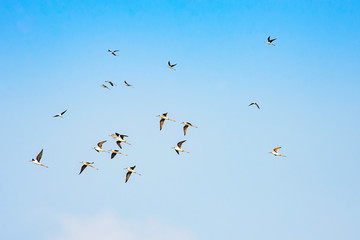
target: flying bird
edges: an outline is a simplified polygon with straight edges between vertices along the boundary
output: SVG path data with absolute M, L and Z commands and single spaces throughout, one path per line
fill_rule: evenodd
M 274 39 L 270 39 L 270 35 L 267 40 L 267 44 L 275 46 L 277 46 L 271 43 L 276 40 L 276 38 Z
M 112 160 L 117 154 L 119 154 L 127 156 L 129 155 L 122 153 L 118 150 L 109 150 L 112 152 L 111 157 Z
M 80 171 L 79 176 L 87 166 L 89 166 L 97 170 L 98 170 L 100 169 L 96 168 L 90 164 L 94 164 L 94 162 L 82 162 L 84 161 L 80 162 L 83 164 Z
M 98 152 L 109 152 L 107 151 L 102 149 L 103 142 L 104 144 L 106 141 L 107 140 L 103 141 L 102 141 L 97 144 L 99 146 L 92 148 L 94 149 Z
M 171 69 L 176 70 L 176 69 L 172 68 L 178 64 L 171 64 L 169 60 L 168 63 L 168 67 Z
M 256 105 L 258 109 L 260 109 L 259 105 L 255 102 L 252 103 L 248 106 Z
M 195 126 L 188 122 L 182 122 L 182 124 L 184 124 L 183 130 L 184 132 L 184 137 L 186 134 L 187 130 L 189 126 L 196 128 L 197 128 L 199 127 Z
M 111 90 L 109 87 L 103 84 L 102 87 L 107 89 L 110 90 Z
M 132 145 L 125 140 L 124 139 L 124 138 L 129 136 L 125 135 L 121 135 L 118 133 L 113 134 L 109 135 L 118 141 L 116 142 L 118 146 L 122 149 L 121 142 L 127 143 L 128 145 Z
M 110 84 L 112 86 L 118 86 L 116 84 L 110 81 L 104 81 Z
M 119 56 L 115 53 L 119 51 L 120 50 L 113 50 L 115 51 L 108 50 L 108 53 L 109 51 L 112 55 L 117 56 Z
M 127 171 L 125 183 L 128 181 L 132 173 L 135 173 L 141 176 L 141 174 L 134 171 L 134 170 L 136 166 L 135 164 L 134 166 L 129 168 L 125 168 L 128 172 Z
M 133 86 L 127 83 L 127 81 L 124 81 L 124 82 L 126 86 L 134 88 Z
M 173 148 L 179 156 L 179 152 L 181 152 L 190 153 L 182 149 L 181 148 L 182 144 L 187 141 L 185 140 L 178 142 L 176 147 L 173 147 Z
M 64 111 L 60 114 L 58 114 L 52 117 L 59 117 L 64 118 L 63 115 L 64 114 L 65 114 L 67 110 Z
M 31 161 L 35 164 L 48 168 L 48 166 L 46 166 L 40 163 L 41 157 L 42 159 L 43 150 L 43 148 L 40 153 L 37 155 L 36 159 L 32 159 Z
M 275 148 L 274 147 L 273 152 L 268 152 L 276 156 L 279 156 L 286 157 L 286 156 L 279 154 L 278 151 L 281 147 L 276 147 L 278 148 Z
M 169 120 L 175 122 L 176 122 L 176 121 L 169 118 L 167 116 L 168 113 L 165 113 L 161 115 L 156 116 L 161 118 L 160 123 L 160 131 L 161 131 L 165 120 Z

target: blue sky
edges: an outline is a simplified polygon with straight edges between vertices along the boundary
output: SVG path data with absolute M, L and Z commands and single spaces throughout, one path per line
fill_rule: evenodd
M 356 1 L 103 1 L 5 1 L 0 2 L 0 88 L 2 165 L 0 169 L 0 183 L 2 214 L 1 222 L 3 239 L 54 239 L 58 240 L 87 239 L 168 239 L 211 240 L 227 238 L 261 240 L 359 239 L 360 207 L 358 140 L 360 115 L 359 76 L 360 3 Z M 122 148 L 129 156 L 111 159 L 107 153 L 98 153 L 91 149 L 98 141 L 107 140 L 104 149 L 116 148 L 115 144 L 109 135 L 115 132 L 127 134 L 132 145 Z M 165 122 L 163 131 L 159 132 L 159 119 L 154 116 L 166 112 L 178 122 Z M 125 185 L 125 168 L 135 164 L 142 176 L 134 175 Z M 28 162 L 44 148 L 43 162 L 49 170 Z M 100 170 L 86 169 L 79 177 L 80 161 L 93 161 Z M 182 147 L 191 153 L 177 155 L 171 148 L 180 140 L 187 140 Z M 182 133 L 181 121 L 189 121 L 200 128 L 189 128 L 186 138 Z M 282 146 L 281 152 L 288 158 L 277 158 L 268 153 L 276 146 Z M 106 79 L 118 83 L 110 91 L 100 87 Z M 275 48 L 264 43 L 269 35 L 277 39 Z M 176 72 L 167 68 L 167 60 L 178 64 Z M 118 58 L 108 54 L 107 49 L 120 49 Z M 57 119 L 52 116 L 68 109 L 64 119 Z M 262 110 L 247 106 L 254 101 L 258 102 Z M 125 80 L 136 87 L 128 88 L 121 84 Z

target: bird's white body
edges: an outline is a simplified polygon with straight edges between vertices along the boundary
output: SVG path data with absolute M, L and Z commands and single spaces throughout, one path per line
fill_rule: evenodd
M 103 142 L 99 142 L 97 145 L 99 146 L 92 148 L 98 152 L 108 152 L 108 153 L 110 152 L 103 149 L 102 148 L 103 143 L 107 142 L 105 141 L 101 141 Z
M 184 141 L 178 142 L 176 147 L 173 147 L 173 148 L 176 152 L 178 155 L 180 151 L 181 152 L 190 153 L 186 151 L 181 148 L 182 145 L 185 141 L 186 143 L 186 140 L 182 140 Z
M 113 134 L 109 135 L 118 141 L 123 141 L 122 137 L 121 139 L 119 135 L 118 137 L 116 134 Z
M 109 152 L 103 149 L 98 147 L 94 147 L 93 149 L 94 149 L 98 152 Z
M 113 134 L 110 135 L 110 136 L 117 140 L 117 141 L 126 143 L 130 145 L 131 145 L 131 144 L 127 142 L 124 138 L 128 136 L 126 135 L 121 135 L 117 133 Z
M 38 160 L 33 159 L 32 162 L 37 165 L 43 166 L 47 168 L 48 168 L 48 167 L 44 165 L 37 161 Z
M 281 147 L 278 147 L 272 150 L 274 151 L 270 152 L 268 152 L 274 155 L 275 156 L 279 156 L 286 157 L 286 156 L 279 154 L 278 151 Z

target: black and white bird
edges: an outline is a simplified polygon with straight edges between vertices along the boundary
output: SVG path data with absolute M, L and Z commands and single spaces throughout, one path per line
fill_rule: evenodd
M 124 81 L 124 84 L 128 87 L 130 87 L 135 88 L 133 86 L 127 83 L 127 81 Z
M 125 135 L 121 135 L 118 133 L 113 134 L 109 135 L 118 141 L 116 142 L 118 146 L 122 149 L 121 143 L 123 142 L 129 144 L 127 145 L 131 145 L 131 143 L 127 142 L 124 138 L 129 136 Z
M 43 148 L 37 156 L 36 159 L 32 159 L 31 161 L 35 164 L 48 168 L 48 166 L 46 166 L 40 163 L 40 161 L 42 157 L 43 153 Z
M 106 141 L 102 141 L 97 144 L 99 146 L 92 148 L 94 149 L 98 152 L 108 152 L 109 154 L 109 151 L 105 151 L 107 150 L 102 149 L 102 145 L 107 141 L 105 140 Z
M 117 154 L 125 155 L 123 156 L 129 156 L 126 154 L 122 153 L 118 150 L 109 150 L 112 152 L 111 157 L 112 160 Z
M 173 147 L 173 148 L 179 156 L 179 152 L 181 152 L 190 153 L 182 149 L 181 148 L 182 144 L 187 141 L 185 140 L 178 142 L 176 147 Z
M 136 166 L 135 164 L 134 166 L 129 168 L 125 168 L 128 172 L 127 171 L 125 183 L 128 181 L 132 173 L 135 173 L 141 176 L 141 174 L 134 171 L 134 170 Z
M 253 102 L 248 106 L 252 106 L 253 105 L 257 106 L 258 109 L 260 109 L 259 105 L 255 102 Z
M 281 147 L 276 147 L 278 148 L 274 148 L 273 151 L 274 152 L 268 152 L 274 155 L 275 156 L 279 156 L 286 157 L 286 156 L 279 154 L 278 151 Z
M 276 38 L 272 39 L 270 39 L 270 36 L 269 36 L 266 43 L 270 45 L 276 46 L 273 44 L 271 43 L 276 40 Z
M 84 161 L 80 162 L 83 164 L 80 171 L 79 175 L 83 172 L 86 167 L 89 166 L 95 169 L 95 170 L 99 170 L 100 169 L 96 168 L 90 164 L 94 164 L 94 162 L 82 162 Z
M 186 134 L 187 130 L 189 126 L 196 128 L 197 128 L 199 127 L 195 126 L 188 122 L 182 122 L 182 124 L 184 124 L 183 130 L 184 132 L 184 137 Z
M 110 84 L 112 86 L 118 86 L 116 84 L 110 81 L 104 81 Z
M 58 117 L 65 118 L 63 116 L 66 112 L 68 110 L 63 111 L 62 113 L 52 116 L 54 117 Z
M 160 123 L 160 132 L 162 129 L 163 125 L 165 121 L 165 120 L 169 120 L 175 122 L 176 122 L 176 121 L 169 118 L 167 116 L 168 113 L 165 113 L 161 115 L 156 116 L 161 118 Z
M 169 60 L 168 62 L 168 66 L 170 69 L 177 70 L 172 67 L 174 67 L 178 64 L 171 64 Z
M 115 51 L 108 50 L 108 53 L 109 51 L 112 55 L 117 56 L 119 56 L 115 53 L 119 51 L 120 50 L 113 50 Z

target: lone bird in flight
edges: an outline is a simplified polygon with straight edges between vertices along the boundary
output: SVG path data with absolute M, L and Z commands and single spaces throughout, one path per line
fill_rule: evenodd
M 111 86 L 115 86 L 117 85 L 110 81 L 104 81 L 110 84 Z
M 112 152 L 111 157 L 112 160 L 117 154 L 119 154 L 127 156 L 129 155 L 122 153 L 118 150 L 109 150 Z
M 112 90 L 110 88 L 103 84 L 102 87 L 107 89 L 110 90 Z
M 103 142 L 104 144 L 106 141 L 107 140 L 103 141 L 102 141 L 97 144 L 99 146 L 92 148 L 94 149 L 98 152 L 109 152 L 107 151 L 102 149 Z
M 165 113 L 161 115 L 156 116 L 161 118 L 160 123 L 160 131 L 161 131 L 165 120 L 169 120 L 175 122 L 176 122 L 176 121 L 169 118 L 167 116 L 168 113 Z
M 252 103 L 248 106 L 256 105 L 258 109 L 260 109 L 259 105 L 255 102 Z
M 274 148 L 273 151 L 274 152 L 268 152 L 274 155 L 275 156 L 279 156 L 286 157 L 286 156 L 279 154 L 278 151 L 281 147 L 276 147 L 278 148 Z
M 96 168 L 90 164 L 94 164 L 94 162 L 82 162 L 84 161 L 80 162 L 83 164 L 80 171 L 79 176 L 87 166 L 89 166 L 95 169 L 95 170 L 99 170 L 100 169 Z
M 42 159 L 43 150 L 43 148 L 40 153 L 37 155 L 36 159 L 32 159 L 31 161 L 35 164 L 48 168 L 48 166 L 46 166 L 40 163 L 41 157 Z
M 275 46 L 277 46 L 271 43 L 276 40 L 276 38 L 274 39 L 270 39 L 270 35 L 267 40 L 268 40 L 267 43 L 267 44 Z
M 125 168 L 128 172 L 127 171 L 125 183 L 128 181 L 132 173 L 135 173 L 141 176 L 141 174 L 134 171 L 134 170 L 136 166 L 135 164 L 134 166 L 129 168 Z
M 117 56 L 119 56 L 115 53 L 119 51 L 120 50 L 113 50 L 115 51 L 108 50 L 108 53 L 109 51 L 112 55 Z
M 116 142 L 118 146 L 122 149 L 121 144 L 121 142 L 127 143 L 128 145 L 132 145 L 125 140 L 124 139 L 124 138 L 129 136 L 125 135 L 121 135 L 118 133 L 113 134 L 109 135 L 118 141 Z
M 184 132 L 184 137 L 186 134 L 187 130 L 189 126 L 196 128 L 197 128 L 199 127 L 195 126 L 188 122 L 182 122 L 182 124 L 184 124 L 183 130 Z
M 182 149 L 181 148 L 182 144 L 187 141 L 185 140 L 178 142 L 176 147 L 173 147 L 173 148 L 179 156 L 179 152 L 181 152 L 190 153 Z
M 63 115 L 64 114 L 65 114 L 67 110 L 64 111 L 60 114 L 58 114 L 52 117 L 59 117 L 64 118 Z
M 127 83 L 127 81 L 124 81 L 124 84 L 128 87 L 130 87 L 135 88 L 133 86 Z
M 168 67 L 171 69 L 176 70 L 176 69 L 172 68 L 178 64 L 171 64 L 169 60 L 168 63 Z

